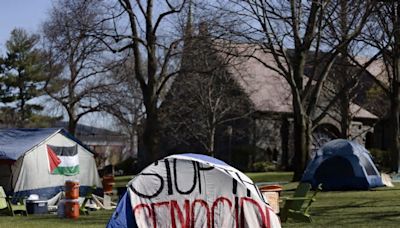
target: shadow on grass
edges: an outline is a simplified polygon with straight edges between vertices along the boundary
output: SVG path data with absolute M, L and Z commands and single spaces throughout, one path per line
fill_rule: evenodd
M 373 216 L 371 216 L 371 218 L 379 220 L 387 220 L 396 221 L 400 221 L 400 212 L 392 212 L 390 213 L 386 214 L 382 214 L 376 215 L 378 214 L 374 213 Z
M 355 212 L 353 213 L 349 212 L 345 213 L 343 212 L 339 213 L 330 213 L 329 216 L 324 216 L 316 214 L 312 214 L 313 222 L 308 224 L 304 223 L 297 222 L 292 220 L 287 223 L 283 223 L 281 227 L 364 227 L 398 227 L 397 225 L 400 221 L 400 213 L 396 212 L 386 213 L 377 215 L 377 213 L 375 212 L 362 213 L 362 217 L 359 213 Z
M 369 213 L 369 211 L 373 211 L 381 213 L 389 212 L 394 208 L 400 209 L 400 205 L 397 205 L 399 204 L 387 206 L 389 205 L 378 205 L 378 203 L 382 203 L 383 202 L 375 201 L 366 201 L 368 202 L 363 202 L 359 203 L 355 202 L 351 202 L 347 204 L 338 205 L 326 206 L 318 206 L 312 207 L 311 211 L 316 215 L 322 215 L 337 211 L 339 213 L 347 212 L 352 210 L 359 209 L 363 210 L 364 209 L 368 209 L 370 210 L 364 212 L 362 211 L 357 213 L 361 214 L 365 213 Z M 387 210 L 384 209 L 386 208 Z

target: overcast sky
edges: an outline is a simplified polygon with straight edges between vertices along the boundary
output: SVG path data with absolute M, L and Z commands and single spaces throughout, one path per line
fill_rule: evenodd
M 17 27 L 19 28 L 23 28 L 30 32 L 37 32 L 41 23 L 45 20 L 48 10 L 50 9 L 52 0 L 0 0 L 0 50 L 3 54 L 5 48 L 4 46 L 12 30 Z

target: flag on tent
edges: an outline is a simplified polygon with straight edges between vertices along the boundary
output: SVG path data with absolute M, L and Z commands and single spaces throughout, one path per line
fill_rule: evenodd
M 64 147 L 49 145 L 47 145 L 47 149 L 49 165 L 49 169 L 51 174 L 55 174 L 62 175 L 71 176 L 75 175 L 79 173 L 79 160 L 77 147 L 76 145 L 71 147 Z

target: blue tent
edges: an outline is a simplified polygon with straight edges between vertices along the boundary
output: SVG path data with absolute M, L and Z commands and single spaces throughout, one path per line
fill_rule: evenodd
M 381 178 L 378 171 L 373 162 L 370 154 L 363 146 L 353 141 L 341 139 L 337 139 L 327 143 L 318 150 L 314 158 L 308 165 L 301 181 L 311 183 L 314 188 L 319 184 L 322 183 L 324 190 L 362 190 L 376 187 L 383 186 Z
M 127 192 L 124 195 L 119 202 L 117 207 L 108 223 L 107 228 L 136 228 L 138 227 L 132 215 L 132 210 L 130 198 Z
M 106 228 L 149 227 L 236 227 L 247 225 L 249 227 L 281 227 L 277 216 L 264 200 L 256 185 L 245 175 L 236 169 L 217 159 L 203 155 L 195 154 L 181 154 L 170 156 L 155 162 L 146 168 L 132 180 L 128 184 L 127 191 L 120 201 Z

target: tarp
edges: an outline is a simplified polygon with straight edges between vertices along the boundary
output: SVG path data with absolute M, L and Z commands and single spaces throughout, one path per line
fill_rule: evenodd
M 0 160 L 13 161 L 12 163 L 0 163 L 0 173 L 4 173 L 0 177 L 0 185 L 5 186 L 6 191 L 18 197 L 34 194 L 39 195 L 41 199 L 50 199 L 64 189 L 65 180 L 78 180 L 80 183 L 80 194 L 84 195 L 89 188 L 94 185 L 101 189 L 101 184 L 93 154 L 77 140 L 61 129 L 3 129 L 0 133 L 0 149 L 2 153 Z M 80 170 L 78 174 L 69 176 L 51 173 L 47 148 L 48 146 L 69 147 L 76 147 L 79 160 L 79 168 Z
M 337 139 L 329 142 L 322 146 L 317 152 L 315 156 L 308 165 L 304 173 L 301 181 L 311 183 L 315 189 L 321 182 L 324 190 L 349 190 L 366 189 L 383 186 L 381 178 L 377 169 L 372 160 L 370 153 L 361 145 L 353 141 L 341 139 Z
M 0 129 L 0 159 L 4 159 L 16 160 L 19 158 L 32 148 L 52 135 L 56 133 L 62 129 L 57 129 L 49 128 L 47 129 Z
M 236 169 L 219 160 L 204 155 L 192 154 L 182 154 L 169 156 L 150 165 L 128 183 L 128 189 L 108 223 L 107 228 L 138 227 L 266 227 L 280 227 L 279 219 L 266 202 L 256 186 L 248 177 Z
M 59 133 L 72 140 L 89 151 L 82 143 L 62 128 L 33 128 L 31 129 L 0 129 L 0 160 L 16 160 L 22 156 L 27 152 L 48 138 L 55 134 Z

